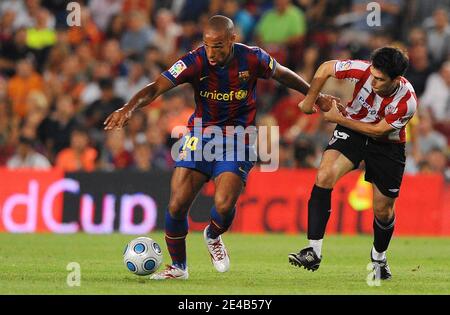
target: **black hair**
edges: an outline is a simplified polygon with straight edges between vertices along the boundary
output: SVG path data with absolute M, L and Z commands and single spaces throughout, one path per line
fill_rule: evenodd
M 230 35 L 234 33 L 234 25 L 233 21 L 229 18 L 225 16 L 221 15 L 213 15 L 208 21 L 208 26 L 215 30 L 220 31 L 225 31 L 227 35 Z
M 373 67 L 388 75 L 392 79 L 404 75 L 409 65 L 409 60 L 405 53 L 398 49 L 393 47 L 383 47 L 374 51 L 371 56 L 371 60 Z
M 113 87 L 113 80 L 110 78 L 101 78 L 98 83 L 101 90 L 112 89 Z

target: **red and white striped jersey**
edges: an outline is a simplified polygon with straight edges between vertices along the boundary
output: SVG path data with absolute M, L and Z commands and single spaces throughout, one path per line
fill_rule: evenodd
M 335 76 L 339 79 L 349 79 L 355 83 L 353 98 L 346 106 L 347 118 L 373 124 L 385 119 L 395 130 L 378 140 L 393 142 L 405 142 L 406 138 L 405 131 L 405 126 L 414 114 L 417 108 L 417 98 L 414 89 L 409 81 L 402 76 L 399 87 L 390 97 L 381 97 L 374 92 L 371 85 L 373 78 L 370 71 L 371 62 L 356 60 L 339 60 L 335 66 Z

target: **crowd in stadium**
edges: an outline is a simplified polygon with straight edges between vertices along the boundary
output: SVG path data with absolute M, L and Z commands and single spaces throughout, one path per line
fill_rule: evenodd
M 238 31 L 238 42 L 261 46 L 279 62 L 294 70 L 309 82 L 320 63 L 330 59 L 368 59 L 373 49 L 392 44 L 408 51 L 410 66 L 405 76 L 413 84 L 419 100 L 419 111 L 409 124 L 406 173 L 440 173 L 450 180 L 449 159 L 450 127 L 450 29 L 449 16 L 450 0 L 379 0 L 381 11 L 381 25 L 369 26 L 367 16 L 372 12 L 366 0 L 95 0 L 75 1 L 81 5 L 81 26 L 68 26 L 67 21 L 67 0 L 1 0 L 0 5 L 0 166 L 11 168 L 40 168 L 59 167 L 66 171 L 81 171 L 131 169 L 146 171 L 154 169 L 170 170 L 173 166 L 170 149 L 175 140 L 169 137 L 173 126 L 185 125 L 195 106 L 191 88 L 187 85 L 176 88 L 134 115 L 125 129 L 105 132 L 102 123 L 110 113 L 119 108 L 135 93 L 172 65 L 179 57 L 202 44 L 202 27 L 211 15 L 222 14 L 232 18 Z M 319 166 L 320 156 L 335 126 L 322 120 L 321 114 L 303 115 L 297 106 L 303 95 L 278 85 L 272 80 L 258 82 L 258 124 L 280 127 L 280 167 L 311 168 Z M 324 92 L 340 97 L 345 102 L 351 99 L 352 87 L 350 82 L 336 80 L 327 83 Z

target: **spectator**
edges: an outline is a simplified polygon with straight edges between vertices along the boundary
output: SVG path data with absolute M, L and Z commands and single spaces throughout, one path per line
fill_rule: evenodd
M 101 79 L 99 83 L 100 88 L 101 92 L 101 98 L 95 101 L 87 107 L 84 113 L 86 120 L 86 126 L 90 129 L 95 129 L 101 133 L 103 129 L 103 123 L 109 114 L 118 109 L 122 106 L 124 102 L 121 98 L 117 97 L 114 93 L 113 87 L 113 83 L 111 79 Z
M 290 0 L 274 0 L 274 8 L 266 12 L 262 17 L 256 27 L 256 33 L 263 46 L 267 47 L 272 44 L 281 45 L 287 45 L 297 43 L 306 32 L 306 22 L 304 14 L 300 9 L 292 5 Z
M 410 63 L 405 76 L 410 82 L 413 86 L 418 97 L 422 95 L 425 90 L 425 84 L 428 78 L 435 70 L 429 59 L 427 46 L 424 44 L 417 44 L 409 48 L 409 53 Z
M 26 41 L 27 45 L 30 49 L 37 50 L 41 50 L 54 45 L 56 42 L 56 33 L 53 29 L 48 27 L 48 21 L 50 18 L 50 14 L 47 10 L 42 8 L 38 10 L 36 18 L 36 22 L 34 26 L 27 29 L 27 36 Z
M 433 149 L 426 155 L 425 160 L 426 164 L 428 167 L 428 171 L 431 173 L 440 174 L 444 176 L 447 182 L 450 180 L 450 171 L 448 166 L 449 160 L 447 155 L 441 150 L 436 148 L 437 149 Z
M 307 82 L 311 82 L 315 72 L 320 64 L 321 64 L 323 60 L 321 60 L 320 55 L 320 51 L 319 47 L 314 45 L 311 45 L 305 48 L 302 60 L 302 64 L 300 68 L 299 73 Z
M 39 139 L 45 146 L 49 157 L 53 160 L 56 155 L 62 150 L 69 147 L 71 134 L 72 132 L 78 124 L 78 123 L 75 117 L 75 106 L 72 98 L 68 95 L 63 95 L 58 98 L 56 102 L 56 109 L 52 114 L 42 121 L 38 129 Z
M 448 61 L 443 64 L 438 72 L 430 75 L 426 83 L 425 90 L 420 99 L 421 108 L 428 108 L 431 112 L 433 119 L 437 122 L 448 123 L 450 120 L 450 61 Z
M 85 41 L 89 42 L 96 50 L 102 39 L 102 34 L 93 20 L 90 12 L 89 8 L 85 7 L 86 6 L 81 6 L 81 17 L 80 22 L 81 26 L 77 27 L 70 27 L 68 30 L 68 39 L 71 45 L 75 47 Z
M 140 143 L 135 146 L 133 152 L 133 157 L 134 163 L 133 168 L 137 170 L 146 172 L 151 170 L 153 169 L 152 162 L 152 150 L 149 144 L 144 142 L 145 143 Z
M 125 30 L 125 19 L 123 15 L 124 14 L 118 14 L 114 16 L 113 16 L 109 22 L 108 26 L 106 30 L 105 35 L 107 39 L 111 39 L 120 40 L 122 37 Z
M 433 62 L 439 65 L 443 62 L 450 57 L 450 27 L 448 19 L 448 9 L 443 8 L 439 8 L 433 12 L 433 25 L 429 27 L 428 34 L 428 44 L 429 50 L 431 54 Z
M 89 8 L 92 14 L 93 19 L 98 27 L 101 31 L 105 31 L 111 18 L 121 12 L 124 0 L 89 0 Z
M 10 41 L 13 37 L 14 32 L 13 23 L 15 18 L 15 14 L 12 10 L 8 10 L 1 14 L 0 17 L 0 42 Z
M 27 29 L 26 41 L 28 48 L 34 52 L 36 59 L 37 70 L 41 72 L 47 58 L 48 53 L 51 46 L 55 45 L 57 39 L 55 30 L 49 27 L 48 26 L 48 21 L 50 18 L 50 14 L 47 9 L 42 8 L 37 11 L 36 21 L 34 26 Z
M 11 115 L 10 111 L 10 107 L 8 103 L 0 98 L 0 166 L 5 165 L 7 161 L 14 153 L 16 149 L 20 133 L 19 130 L 20 119 L 16 116 Z M 0 89 L 2 85 L 2 80 L 0 80 Z
M 165 9 L 162 9 L 157 13 L 155 22 L 156 26 L 156 31 L 153 39 L 152 44 L 159 48 L 161 52 L 166 58 L 170 60 L 174 59 L 173 55 L 177 55 L 177 41 L 182 32 L 182 27 L 175 23 L 173 14 L 169 10 Z
M 93 148 L 89 146 L 89 135 L 86 129 L 81 128 L 77 128 L 72 131 L 70 142 L 70 147 L 60 151 L 56 157 L 56 161 L 55 166 L 67 172 L 71 172 L 82 171 L 90 172 L 94 170 L 97 156 L 97 151 Z
M 28 28 L 36 26 L 36 18 L 40 9 L 44 8 L 41 5 L 41 0 L 26 0 L 22 3 L 24 3 L 24 9 L 20 9 L 19 13 L 16 17 L 14 24 L 15 28 Z M 56 21 L 53 15 L 50 15 L 47 23 L 46 27 L 53 29 L 55 27 Z
M 114 87 L 116 95 L 124 100 L 128 100 L 132 98 L 131 97 L 148 84 L 149 84 L 150 80 L 145 76 L 144 69 L 141 63 L 132 61 L 129 64 L 129 71 L 127 77 L 120 77 L 116 79 Z
M 209 6 L 209 0 L 185 0 L 178 9 L 175 9 L 175 12 L 178 12 L 178 20 L 182 22 L 186 22 L 190 21 L 194 22 L 198 21 L 201 15 L 208 12 Z M 174 5 L 178 5 L 175 2 Z
M 124 59 L 124 55 L 121 50 L 119 41 L 115 39 L 109 39 L 111 40 L 106 40 L 102 46 L 101 53 L 102 60 L 110 65 L 111 70 L 111 74 L 106 77 L 126 77 L 128 70 Z M 134 58 L 137 63 L 139 58 Z
M 3 42 L 3 45 L 0 45 L 0 72 L 10 77 L 14 75 L 16 66 L 19 61 L 26 58 L 34 58 L 34 55 L 31 51 L 26 44 L 26 38 L 27 38 L 25 29 L 19 29 L 15 31 L 12 39 L 8 41 Z
M 144 14 L 139 11 L 134 11 L 129 14 L 127 21 L 127 29 L 123 35 L 121 39 L 121 47 L 124 53 L 127 57 L 133 54 L 139 55 L 143 55 L 145 51 L 146 47 L 152 44 L 154 37 L 154 31 L 149 25 Z
M 131 153 L 136 145 L 147 141 L 145 133 L 146 127 L 146 114 L 142 111 L 138 111 L 131 117 L 128 124 L 126 128 L 126 132 L 125 149 Z
M 8 94 L 12 102 L 14 115 L 15 114 L 19 115 L 18 116 L 23 118 L 26 114 L 27 109 L 26 102 L 27 97 L 31 91 L 36 90 L 43 91 L 43 79 L 34 69 L 33 63 L 28 59 L 23 59 L 18 62 L 16 69 L 16 75 L 11 78 L 8 85 Z
M 143 64 L 145 75 L 151 81 L 155 79 L 159 76 L 162 71 L 168 67 L 163 62 L 162 54 L 161 53 L 157 47 L 151 46 L 146 51 L 144 58 Z
M 24 0 L 3 0 L 0 4 L 0 15 L 2 15 L 7 11 L 12 11 L 17 17 L 17 15 L 25 12 Z
M 37 152 L 33 148 L 33 140 L 25 137 L 21 136 L 17 147 L 16 152 L 7 162 L 7 167 L 10 169 L 28 168 L 35 169 L 50 169 L 51 165 L 47 158 L 43 155 Z
M 236 27 L 241 31 L 244 43 L 250 41 L 253 31 L 255 24 L 255 20 L 253 17 L 241 4 L 243 4 L 243 1 L 237 0 L 225 0 L 223 4 L 223 14 L 228 17 L 232 19 Z
M 163 129 L 153 125 L 148 128 L 146 132 L 147 141 L 153 149 L 153 158 L 152 165 L 156 168 L 163 170 L 168 170 L 172 168 L 174 164 L 171 154 L 170 149 L 166 146 L 167 136 Z
M 130 167 L 133 163 L 133 156 L 125 148 L 125 133 L 123 129 L 106 132 L 106 138 L 105 145 L 101 155 L 101 168 L 104 170 L 125 169 Z
M 436 148 L 440 150 L 445 150 L 447 146 L 447 141 L 444 135 L 434 130 L 433 129 L 433 123 L 432 118 L 429 112 L 425 110 L 420 113 L 419 123 L 418 128 L 418 139 L 417 139 L 420 152 L 422 156 L 426 155 L 427 153 Z
M 101 98 L 102 92 L 100 85 L 100 81 L 111 81 L 113 76 L 112 73 L 112 68 L 110 63 L 106 61 L 97 61 L 94 65 L 94 67 L 91 79 L 87 85 L 83 87 L 80 97 L 83 107 L 87 106 Z M 78 57 L 76 62 L 79 66 L 79 61 Z

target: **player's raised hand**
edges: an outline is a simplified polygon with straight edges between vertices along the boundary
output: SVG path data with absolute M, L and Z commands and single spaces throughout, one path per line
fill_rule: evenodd
M 340 119 L 344 118 L 344 116 L 342 112 L 339 107 L 340 105 L 342 108 L 342 105 L 337 103 L 337 101 L 333 99 L 331 108 L 326 112 L 324 112 L 324 116 L 325 120 L 329 122 L 338 123 Z
M 120 129 L 126 125 L 132 114 L 132 111 L 124 106 L 124 107 L 121 108 L 115 111 L 107 117 L 104 123 L 105 127 L 104 126 L 104 130 L 110 130 L 116 128 L 116 129 Z

